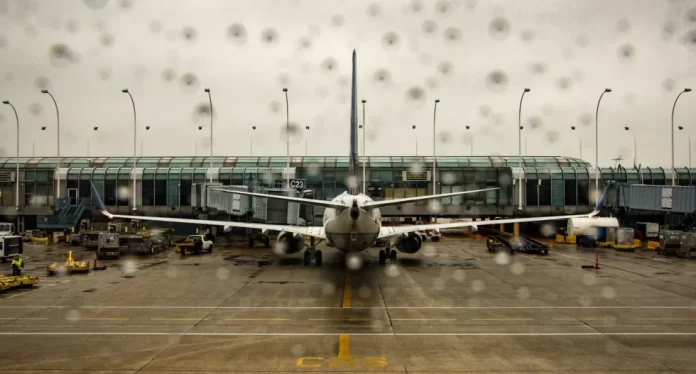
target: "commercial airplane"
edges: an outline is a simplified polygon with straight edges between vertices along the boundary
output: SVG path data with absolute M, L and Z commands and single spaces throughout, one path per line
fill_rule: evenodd
M 356 173 L 357 169 L 357 108 L 356 55 L 353 50 L 352 63 L 352 92 L 351 105 L 349 181 L 349 190 L 329 201 L 317 200 L 240 191 L 233 191 L 210 188 L 219 191 L 241 195 L 283 200 L 315 206 L 324 207 L 323 225 L 319 227 L 311 227 L 241 222 L 124 215 L 111 214 L 107 211 L 93 184 L 93 193 L 97 198 L 101 213 L 110 219 L 115 218 L 223 226 L 226 233 L 235 227 L 277 232 L 278 248 L 283 254 L 294 254 L 305 248 L 304 236 L 308 236 L 324 240 L 331 246 L 343 252 L 360 252 L 370 248 L 377 239 L 386 239 L 387 247 L 379 252 L 379 262 L 382 266 L 388 257 L 392 262 L 396 261 L 396 251 L 391 249 L 392 243 L 398 251 L 410 254 L 418 252 L 422 244 L 421 236 L 416 232 L 426 230 L 468 227 L 475 228 L 479 225 L 501 224 L 558 220 L 573 218 L 591 218 L 598 214 L 606 195 L 606 189 L 592 214 L 508 219 L 486 221 L 381 227 L 380 207 L 406 204 L 426 200 L 432 200 L 467 194 L 477 193 L 499 189 L 491 188 L 380 201 L 374 201 L 366 195 L 357 191 Z M 312 247 L 305 249 L 304 257 L 305 265 L 310 264 L 313 258 L 317 266 L 322 264 L 322 252 Z

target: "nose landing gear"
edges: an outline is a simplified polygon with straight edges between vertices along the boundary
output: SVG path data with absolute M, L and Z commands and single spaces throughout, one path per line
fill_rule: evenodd
M 315 244 L 315 239 L 313 236 L 310 240 L 310 246 L 305 250 L 304 255 L 304 265 L 307 266 L 311 264 L 312 259 L 314 259 L 316 266 L 321 266 L 322 262 L 322 251 L 316 249 Z
M 393 250 L 389 247 L 387 246 L 384 250 L 380 250 L 379 253 L 379 264 L 383 266 L 386 262 L 387 257 L 388 258 L 392 264 L 397 262 L 397 251 Z

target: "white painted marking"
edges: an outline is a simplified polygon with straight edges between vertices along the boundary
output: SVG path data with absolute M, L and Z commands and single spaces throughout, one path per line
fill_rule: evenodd
M 59 282 L 50 284 L 41 285 L 41 281 L 39 284 L 39 287 L 30 291 L 20 293 L 9 296 L 4 299 L 10 299 L 19 296 L 28 294 L 39 291 L 46 288 L 56 286 L 56 285 L 66 283 L 71 281 L 69 280 Z
M 323 333 L 244 333 L 240 332 L 224 333 L 216 332 L 212 333 L 180 332 L 75 332 L 69 331 L 67 332 L 0 332 L 0 336 L 104 336 L 108 335 L 115 336 L 209 336 L 213 337 L 220 336 L 338 336 L 342 335 L 367 336 L 475 336 L 586 336 L 696 336 L 696 332 L 629 332 L 607 333 L 596 332 L 580 333 L 465 333 L 371 333 L 349 332 Z

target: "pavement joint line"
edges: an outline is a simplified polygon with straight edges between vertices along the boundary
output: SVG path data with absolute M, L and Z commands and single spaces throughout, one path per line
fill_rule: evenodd
M 532 318 L 473 318 L 470 320 L 475 321 L 523 321 L 528 321 L 535 320 Z
M 30 305 L 0 305 L 0 309 L 160 309 L 164 310 L 169 309 L 217 309 L 244 310 L 265 309 L 272 310 L 285 309 L 308 310 L 317 310 L 344 309 L 344 307 L 316 306 L 303 307 L 299 306 L 223 306 L 219 307 L 215 306 L 70 306 L 56 305 L 52 306 L 38 305 L 34 306 Z M 688 306 L 480 306 L 476 307 L 468 306 L 391 306 L 387 307 L 379 306 L 365 306 L 351 307 L 351 309 L 441 309 L 443 310 L 450 309 L 456 310 L 461 309 L 481 310 L 494 309 L 598 309 L 696 309 L 696 305 Z
M 203 332 L 86 332 L 67 331 L 63 332 L 0 332 L 0 336 L 52 336 L 156 336 L 340 336 L 344 335 L 363 336 L 430 336 L 434 337 L 443 336 L 528 336 L 532 337 L 537 336 L 696 336 L 696 332 L 609 332 L 605 333 L 599 332 L 573 333 L 503 333 L 493 332 L 489 333 L 485 332 L 477 333 L 371 333 L 351 332 L 348 334 L 339 332 L 323 333 L 315 333 L 311 332 L 303 333 L 275 333 L 269 332 L 249 333 L 239 332 L 235 333 L 213 332 L 209 333 Z
M 377 319 L 367 318 L 310 318 L 307 320 L 312 321 L 374 321 Z
M 178 318 L 172 317 L 174 318 L 156 317 L 152 317 L 154 318 L 150 318 L 150 320 L 157 321 L 195 321 L 208 320 L 208 318 Z
M 391 318 L 392 321 L 453 321 L 458 320 L 455 318 Z
M 233 321 L 288 321 L 292 319 L 288 318 L 227 318 L 224 320 Z

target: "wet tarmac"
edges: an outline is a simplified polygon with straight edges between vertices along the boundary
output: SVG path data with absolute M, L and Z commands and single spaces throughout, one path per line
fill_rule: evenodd
M 659 256 L 652 251 L 622 252 L 600 248 L 600 269 L 580 269 L 595 262 L 595 250 L 577 250 L 572 246 L 554 245 L 549 255 L 489 253 L 484 240 L 461 237 L 445 237 L 441 243 L 428 243 L 415 255 L 399 254 L 397 262 L 377 265 L 377 248 L 350 259 L 330 248 L 324 248 L 324 266 L 303 266 L 301 253 L 282 258 L 263 248 L 216 248 L 214 253 L 182 258 L 172 250 L 143 258 L 101 261 L 108 269 L 84 274 L 46 276 L 45 267 L 72 249 L 75 259 L 93 260 L 93 253 L 75 247 L 26 245 L 26 274 L 42 277 L 38 286 L 0 294 L 0 368 L 8 372 L 217 372 L 462 372 L 686 372 L 696 369 L 696 261 Z M 3 272 L 9 272 L 9 264 L 3 264 Z

